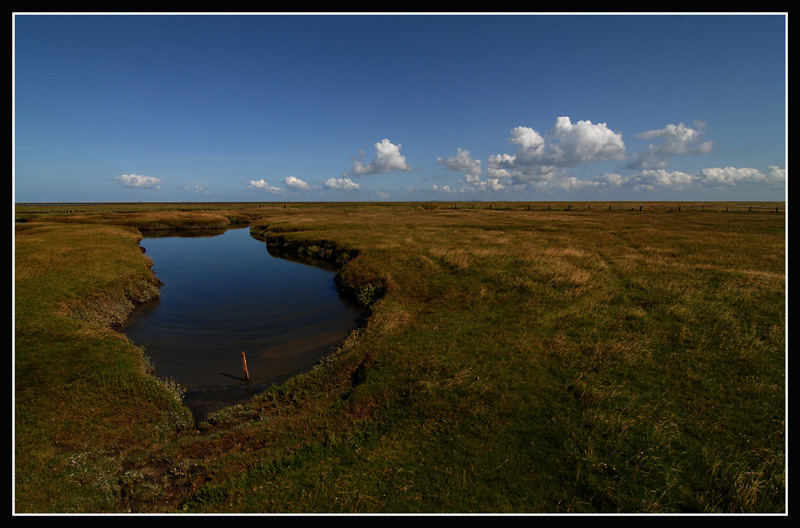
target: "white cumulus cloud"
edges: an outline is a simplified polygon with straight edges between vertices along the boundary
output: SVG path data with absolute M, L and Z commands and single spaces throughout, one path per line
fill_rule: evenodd
M 293 176 L 289 176 L 284 179 L 284 182 L 287 187 L 294 190 L 306 190 L 310 189 L 309 184 L 302 180 Z
M 614 173 L 605 173 L 593 179 L 602 187 L 618 187 L 622 185 L 625 181 L 624 177 L 618 174 Z
M 733 167 L 717 168 L 706 168 L 701 170 L 699 176 L 700 183 L 712 186 L 734 186 L 742 184 L 780 184 L 785 183 L 786 175 L 786 171 L 775 166 L 771 166 L 766 174 L 754 168 L 737 168 Z
M 351 191 L 359 189 L 359 184 L 354 182 L 348 178 L 344 177 L 340 178 L 330 178 L 324 182 L 325 187 L 329 189 L 336 190 Z
M 487 178 L 486 182 L 478 179 L 468 182 L 467 185 L 463 186 L 461 190 L 462 192 L 471 193 L 477 193 L 493 191 L 494 192 L 506 191 L 512 186 L 508 184 L 508 180 L 504 180 L 499 178 Z
M 569 117 L 559 117 L 550 133 L 551 147 L 551 163 L 560 166 L 574 166 L 582 163 L 625 159 L 625 147 L 621 133 L 616 133 L 609 129 L 605 123 L 594 124 L 590 121 L 584 119 L 573 125 Z
M 648 131 L 636 134 L 637 138 L 658 142 L 649 144 L 646 150 L 627 164 L 629 168 L 657 169 L 666 167 L 670 156 L 693 154 L 708 154 L 714 149 L 714 141 L 702 141 L 703 129 L 706 123 L 696 122 L 693 129 L 681 123 L 677 125 L 670 124 L 661 129 Z
M 767 173 L 765 175 L 768 183 L 785 184 L 786 180 L 786 169 L 780 168 L 776 166 L 770 166 Z
M 133 174 L 126 175 L 122 175 L 116 178 L 122 185 L 127 187 L 148 188 L 160 189 L 161 180 L 157 178 Z
M 753 168 L 738 168 L 734 167 L 716 168 L 705 168 L 696 173 L 692 174 L 680 171 L 669 171 L 662 169 L 645 169 L 627 177 L 616 174 L 606 174 L 596 177 L 593 181 L 598 184 L 598 188 L 626 188 L 641 192 L 661 190 L 672 191 L 695 191 L 703 188 L 728 189 L 747 186 L 764 187 L 778 187 L 785 184 L 786 170 L 772 165 L 766 173 Z
M 400 154 L 401 144 L 396 145 L 386 139 L 374 144 L 376 157 L 365 166 L 361 159 L 354 161 L 354 165 L 352 171 L 353 175 L 379 174 L 388 172 L 393 170 L 397 170 L 409 172 L 413 169 L 408 165 L 405 157 Z
M 613 160 L 622 160 L 625 156 L 625 146 L 621 134 L 613 131 L 604 123 L 594 124 L 586 119 L 573 124 L 570 117 L 558 117 L 550 132 L 544 135 L 529 127 L 520 126 L 511 130 L 509 142 L 517 146 L 514 154 L 501 154 L 489 156 L 487 172 L 490 178 L 510 178 L 515 184 L 530 183 L 543 183 L 565 180 L 570 177 L 563 169 L 581 164 Z
M 662 140 L 661 144 L 655 148 L 655 152 L 660 155 L 682 155 L 690 153 L 706 153 L 710 152 L 714 144 L 709 141 L 701 142 L 701 137 L 702 131 L 687 127 L 682 122 L 677 125 L 670 124 L 662 129 L 643 132 L 636 136 L 645 139 L 658 139 Z
M 258 180 L 251 180 L 249 183 L 249 187 L 252 189 L 256 189 L 272 193 L 279 193 L 283 192 L 283 189 L 276 187 L 272 186 L 267 182 L 263 179 Z
M 450 157 L 446 158 L 438 157 L 436 161 L 451 170 L 464 172 L 467 176 L 467 181 L 473 181 L 482 173 L 481 161 L 473 158 L 468 150 L 463 150 L 459 148 L 455 157 Z
M 636 190 L 653 190 L 657 188 L 676 190 L 686 190 L 693 182 L 693 178 L 690 174 L 679 171 L 667 171 L 662 169 L 652 170 L 644 170 L 630 178 L 627 183 Z
M 514 143 L 519 145 L 519 149 L 518 154 L 528 159 L 537 159 L 542 157 L 545 152 L 545 141 L 541 134 L 529 127 L 518 126 L 511 130 L 510 135 L 509 142 Z

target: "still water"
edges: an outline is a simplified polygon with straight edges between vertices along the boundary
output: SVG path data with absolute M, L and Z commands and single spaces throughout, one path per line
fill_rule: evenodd
M 334 283 L 332 269 L 295 262 L 270 255 L 264 242 L 251 237 L 247 227 L 214 235 L 153 237 L 146 235 L 141 244 L 152 261 L 155 274 L 162 282 L 160 299 L 138 307 L 121 330 L 137 345 L 145 345 L 145 354 L 151 359 L 158 377 L 172 379 L 187 389 L 184 400 L 198 421 L 214 410 L 245 401 L 272 385 L 309 370 L 359 323 L 363 315 L 359 308 L 340 297 Z M 250 380 L 245 382 L 241 356 L 245 351 Z

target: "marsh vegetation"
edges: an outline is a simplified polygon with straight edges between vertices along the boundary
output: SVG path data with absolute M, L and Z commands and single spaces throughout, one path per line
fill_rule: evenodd
M 594 203 L 176 204 L 18 205 L 15 235 L 15 510 L 19 512 L 644 512 L 776 513 L 786 511 L 786 232 L 784 203 Z M 241 404 L 219 411 L 197 427 L 180 399 L 180 390 L 149 371 L 145 355 L 116 330 L 135 304 L 158 294 L 158 282 L 139 246 L 142 230 L 206 226 L 213 229 L 243 222 L 273 250 L 325 259 L 336 266 L 338 288 L 366 306 L 370 318 L 312 369 Z

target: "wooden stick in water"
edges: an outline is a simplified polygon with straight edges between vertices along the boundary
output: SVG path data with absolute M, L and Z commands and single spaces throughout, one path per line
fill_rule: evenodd
M 244 373 L 245 381 L 249 381 L 249 374 L 246 361 L 245 353 L 243 350 L 241 353 L 242 362 Z

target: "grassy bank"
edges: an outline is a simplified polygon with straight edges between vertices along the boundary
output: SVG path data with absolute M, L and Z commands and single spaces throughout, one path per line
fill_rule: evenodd
M 785 511 L 785 204 L 500 203 L 496 204 L 256 204 L 197 206 L 184 214 L 248 218 L 253 233 L 282 248 L 338 262 L 337 282 L 371 307 L 371 319 L 313 371 L 259 396 L 250 404 L 221 411 L 199 430 L 188 428 L 171 386 L 153 379 L 140 352 L 105 327 L 123 308 L 89 310 L 86 306 L 123 305 L 151 290 L 152 278 L 134 228 L 177 220 L 169 207 L 123 211 L 22 210 L 16 238 L 16 506 L 18 511 L 352 512 L 774 512 Z
M 116 503 L 117 481 L 128 461 L 160 448 L 174 437 L 176 431 L 191 424 L 191 418 L 168 385 L 153 378 L 140 351 L 109 328 L 125 319 L 134 302 L 143 302 L 159 294 L 157 284 L 149 269 L 149 261 L 136 246 L 141 235 L 133 229 L 97 225 L 32 223 L 17 227 L 15 245 L 15 435 L 16 511 L 83 511 L 106 510 Z

